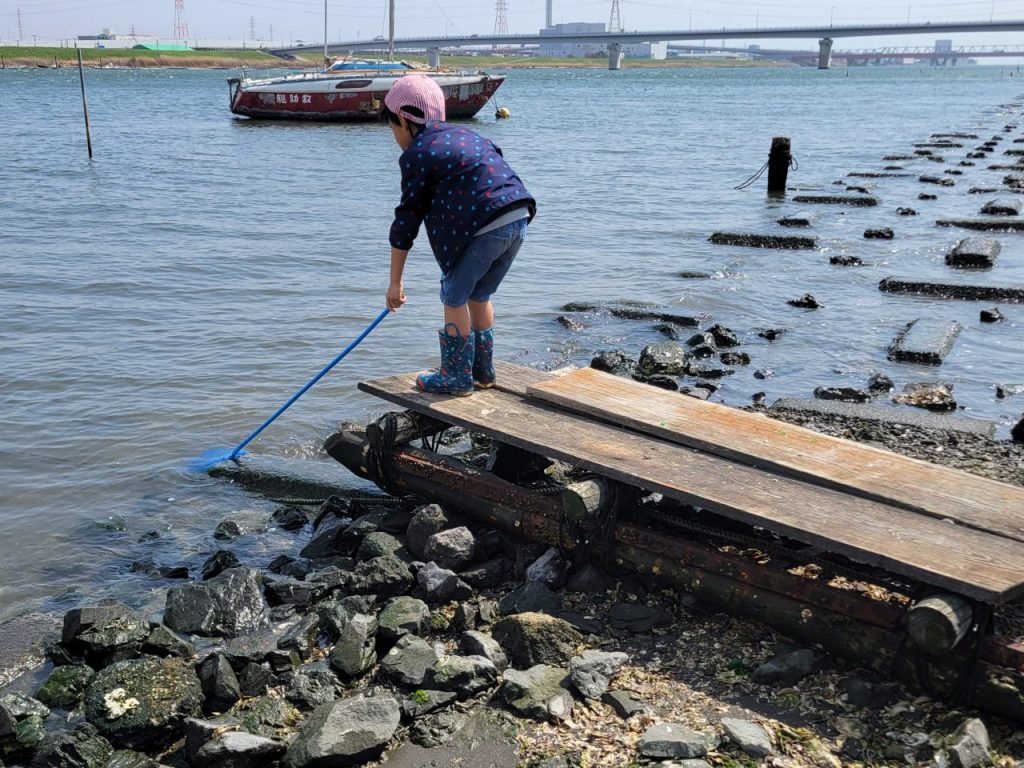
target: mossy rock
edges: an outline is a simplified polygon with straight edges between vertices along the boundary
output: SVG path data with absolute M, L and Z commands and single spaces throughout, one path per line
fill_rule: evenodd
M 84 697 L 86 689 L 96 673 L 87 665 L 67 665 L 55 668 L 47 679 L 36 692 L 35 698 L 50 707 L 68 709 L 72 709 L 78 705 Z

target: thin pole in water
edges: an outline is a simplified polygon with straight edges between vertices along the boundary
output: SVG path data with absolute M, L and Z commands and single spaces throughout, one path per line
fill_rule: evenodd
M 82 53 L 80 48 L 77 53 L 82 99 L 83 105 L 85 126 L 89 159 L 93 160 L 93 152 L 91 138 L 91 134 L 84 76 L 84 70 Z

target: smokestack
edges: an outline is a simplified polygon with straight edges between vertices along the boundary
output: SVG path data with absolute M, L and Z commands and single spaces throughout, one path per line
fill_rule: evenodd
M 549 28 L 553 26 L 553 0 L 546 0 L 546 28 Z

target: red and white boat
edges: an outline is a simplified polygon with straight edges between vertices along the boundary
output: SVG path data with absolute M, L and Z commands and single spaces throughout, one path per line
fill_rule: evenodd
M 379 116 L 385 95 L 398 78 L 411 74 L 425 75 L 434 78 L 446 96 L 447 118 L 470 118 L 477 114 L 504 81 L 504 76 L 481 73 L 458 73 L 427 69 L 417 69 L 404 62 L 375 62 L 341 61 L 322 71 L 262 79 L 232 78 L 228 80 L 231 89 L 230 108 L 234 114 L 255 118 L 295 119 L 349 121 L 375 119 Z

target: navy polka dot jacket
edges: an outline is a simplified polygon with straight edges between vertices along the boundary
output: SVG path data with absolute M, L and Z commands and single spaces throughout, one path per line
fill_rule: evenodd
M 528 206 L 531 220 L 536 212 L 536 202 L 504 159 L 500 149 L 488 139 L 466 128 L 437 121 L 425 127 L 401 156 L 402 194 L 389 235 L 390 245 L 401 250 L 410 250 L 418 233 L 421 223 L 425 224 L 432 250 L 443 272 L 450 272 L 469 245 L 476 231 L 511 207 Z

